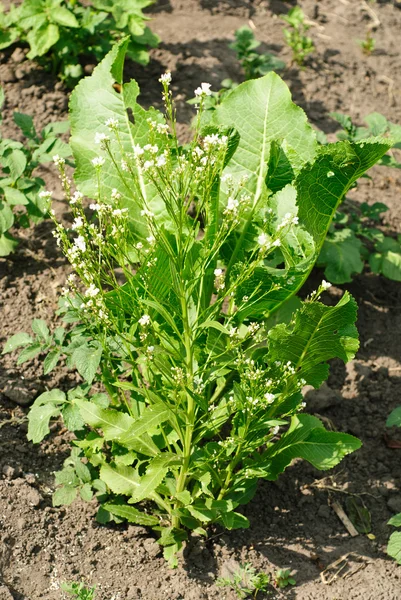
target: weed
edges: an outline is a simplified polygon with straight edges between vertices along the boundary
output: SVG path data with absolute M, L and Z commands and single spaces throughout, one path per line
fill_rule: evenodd
M 315 47 L 311 38 L 306 36 L 306 32 L 311 28 L 305 21 L 305 15 L 299 6 L 295 6 L 289 11 L 287 15 L 281 15 L 281 19 L 287 23 L 289 27 L 283 30 L 285 40 L 288 46 L 292 49 L 294 62 L 301 66 L 303 65 L 307 56 L 314 52 Z

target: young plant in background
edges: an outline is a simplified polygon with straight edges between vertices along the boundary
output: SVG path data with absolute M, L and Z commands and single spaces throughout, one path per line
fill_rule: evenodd
M 102 522 L 125 520 L 154 528 L 167 558 L 174 566 L 177 553 L 191 530 L 206 535 L 206 526 L 215 522 L 229 529 L 248 526 L 248 519 L 236 509 L 252 499 L 259 479 L 275 480 L 297 456 L 306 459 L 318 469 L 329 469 L 361 444 L 354 436 L 325 430 L 320 420 L 303 412 L 302 388 L 306 383 L 318 388 L 328 375 L 328 360 L 336 356 L 347 362 L 357 351 L 356 304 L 347 292 L 335 306 L 325 306 L 318 298 L 329 286 L 325 282 L 284 322 L 272 328 L 267 319 L 301 288 L 317 259 L 329 224 L 344 195 L 353 183 L 388 150 L 390 143 L 379 138 L 353 143 L 346 141 L 320 148 L 302 110 L 293 104 L 287 86 L 275 73 L 241 84 L 224 99 L 206 128 L 202 126 L 205 100 L 212 91 L 206 82 L 194 92 L 198 100 L 198 116 L 193 141 L 182 148 L 176 136 L 175 110 L 170 89 L 171 74 L 161 75 L 166 114 L 139 106 L 137 82 L 124 83 L 122 77 L 126 42 L 114 48 L 90 77 L 79 83 L 71 98 L 71 145 L 76 163 L 75 179 L 80 191 L 73 192 L 61 158 L 56 157 L 73 220 L 71 232 L 55 221 L 55 235 L 74 271 L 67 281 L 61 312 L 72 327 L 60 344 L 70 366 L 76 368 L 86 383 L 66 396 L 61 390 L 50 390 L 36 400 L 29 415 L 29 439 L 38 444 L 49 431 L 49 420 L 61 415 L 67 427 L 76 433 L 72 455 L 57 478 L 56 504 L 72 502 L 78 491 L 87 500 L 95 494 L 101 504 L 97 518 Z M 106 393 L 89 393 L 92 382 L 100 380 Z M 11 347 L 32 345 L 35 341 L 15 337 Z M 83 194 L 93 199 L 89 212 L 84 210 Z
M 317 265 L 325 268 L 325 276 L 330 282 L 339 284 L 351 281 L 353 276 L 357 273 L 361 273 L 367 263 L 373 272 L 395 281 L 401 281 L 401 235 L 396 238 L 385 235 L 379 226 L 383 227 L 382 216 L 389 208 L 381 202 L 375 202 L 372 206 L 366 203 L 358 204 L 345 197 L 344 202 L 335 217 L 330 227 L 320 255 L 318 260 Z M 354 124 L 349 116 L 339 113 L 330 113 L 331 117 L 340 123 L 343 129 L 336 135 L 339 140 L 357 141 L 366 139 L 373 135 L 389 136 L 391 140 L 391 150 L 379 160 L 377 164 L 401 169 L 401 164 L 397 160 L 396 153 L 401 147 L 401 126 L 391 123 L 382 115 L 378 113 L 373 113 L 365 117 L 368 127 L 358 127 Z M 321 142 L 327 143 L 325 136 L 321 135 Z
M 51 123 L 44 128 L 40 134 L 36 132 L 32 118 L 28 115 L 16 112 L 14 116 L 14 121 L 21 131 L 25 138 L 24 143 L 10 139 L 0 138 L 0 163 L 3 173 L 0 177 L 0 256 L 8 256 L 16 247 L 18 242 L 8 231 L 14 226 L 27 227 L 32 223 L 37 223 L 48 216 L 49 200 L 49 194 L 44 189 L 44 182 L 41 178 L 33 176 L 33 172 L 39 165 L 49 163 L 56 152 L 65 159 L 71 154 L 69 146 L 59 138 L 59 135 L 66 132 L 69 127 L 68 121 Z M 4 101 L 4 93 L 0 87 L 0 110 Z
M 86 587 L 86 585 L 82 583 L 78 583 L 73 582 L 73 583 L 61 583 L 61 589 L 65 592 L 71 597 L 77 600 L 94 600 L 95 596 L 95 587 Z
M 115 42 L 127 36 L 130 41 L 127 53 L 130 59 L 144 66 L 149 62 L 148 48 L 157 46 L 159 39 L 146 25 L 148 18 L 142 11 L 156 0 L 93 0 L 89 3 L 84 3 L 78 0 L 24 0 L 18 7 L 12 5 L 8 13 L 0 12 L 0 50 L 18 41 L 29 45 L 28 58 L 37 60 L 72 88 L 83 75 L 85 63 L 98 62 L 105 56 Z
M 287 15 L 281 15 L 281 19 L 287 23 L 289 27 L 283 30 L 285 40 L 288 46 L 292 49 L 293 55 L 293 61 L 300 66 L 303 66 L 308 55 L 314 52 L 315 47 L 311 38 L 306 35 L 306 34 L 310 27 L 305 20 L 305 14 L 299 6 L 295 6 L 289 11 Z
M 273 578 L 274 586 L 279 589 L 284 589 L 290 585 L 292 586 L 296 585 L 296 580 L 291 574 L 291 569 L 278 569 L 273 573 Z
M 368 27 L 366 30 L 366 35 L 364 40 L 358 40 L 358 43 L 362 50 L 363 54 L 367 55 L 365 56 L 370 56 L 375 49 L 376 45 L 376 41 L 372 34 L 372 30 Z
M 255 568 L 249 563 L 245 563 L 244 565 L 240 565 L 238 569 L 229 576 L 217 578 L 216 586 L 227 588 L 233 590 L 239 599 L 244 599 L 250 596 L 257 598 L 259 592 L 267 592 L 270 581 L 270 575 L 263 572 L 257 572 Z
M 387 553 L 393 558 L 401 565 L 401 531 L 395 531 L 390 536 L 387 548 Z M 386 425 L 388 427 L 401 427 L 401 406 L 393 410 L 390 414 L 387 420 Z M 400 513 L 393 516 L 388 522 L 388 524 L 394 527 L 401 528 L 401 513 Z

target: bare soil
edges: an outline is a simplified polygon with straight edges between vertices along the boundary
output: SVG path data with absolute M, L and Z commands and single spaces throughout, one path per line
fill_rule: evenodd
M 0 600 L 61 600 L 60 582 L 84 580 L 97 586 L 97 600 L 170 600 L 235 599 L 234 593 L 216 586 L 216 577 L 241 562 L 250 561 L 256 568 L 271 572 L 279 566 L 293 569 L 298 584 L 279 593 L 272 588 L 266 597 L 305 600 L 399 600 L 401 596 L 401 569 L 384 552 L 391 528 L 385 523 L 396 512 L 401 512 L 401 451 L 388 443 L 397 433 L 384 431 L 388 413 L 401 403 L 401 285 L 365 272 L 346 286 L 358 300 L 361 347 L 356 359 L 346 366 L 334 361 L 328 385 L 307 395 L 308 409 L 336 429 L 360 436 L 364 447 L 343 461 L 336 470 L 324 474 L 304 463 L 296 463 L 275 483 L 261 482 L 256 497 L 244 510 L 252 526 L 247 530 L 224 533 L 216 529 L 207 541 L 197 538 L 186 547 L 180 567 L 173 572 L 165 565 L 156 541 L 145 528 L 132 526 L 104 527 L 94 521 L 96 506 L 78 501 L 68 508 L 52 508 L 53 475 L 68 453 L 68 441 L 59 424 L 54 425 L 52 434 L 42 445 L 34 446 L 26 441 L 25 407 L 42 391 L 58 385 L 66 390 L 77 382 L 75 374 L 61 369 L 56 376 L 44 376 L 37 361 L 17 367 L 13 356 L 0 357 Z M 299 2 L 312 23 L 311 33 L 317 49 L 303 70 L 290 65 L 290 52 L 284 45 L 279 14 L 287 12 L 293 3 L 274 0 L 161 0 L 151 9 L 152 27 L 163 39 L 147 68 L 131 67 L 128 72 L 140 82 L 144 105 L 161 102 L 155 80 L 166 68 L 171 69 L 179 105 L 180 131 L 185 138 L 193 110 L 185 102 L 202 80 L 211 82 L 216 90 L 223 78 L 241 79 L 235 57 L 228 44 L 237 28 L 250 23 L 265 50 L 273 50 L 289 65 L 283 75 L 290 87 L 295 101 L 303 107 L 314 125 L 331 135 L 337 127 L 327 113 L 335 110 L 350 114 L 361 124 L 364 115 L 376 110 L 394 122 L 401 123 L 401 6 L 395 1 L 324 0 Z M 27 330 L 34 316 L 54 321 L 53 314 L 68 268 L 54 243 L 49 222 L 37 226 L 16 232 L 21 240 L 17 253 L 0 261 L 0 343 L 16 331 Z M 3 137 L 18 135 L 11 119 L 14 110 L 32 114 L 38 127 L 67 116 L 68 92 L 15 48 L 0 54 L 0 78 L 7 94 Z M 386 219 L 391 232 L 401 233 L 400 172 L 376 167 L 351 195 L 356 201 L 383 201 L 391 208 Z M 371 513 L 373 540 L 362 534 L 352 539 L 329 504 L 334 500 L 343 506 L 353 494 L 359 496 Z M 376 51 L 365 57 L 357 43 L 377 16 Z M 56 174 L 52 167 L 41 171 L 49 189 L 55 190 L 57 212 L 64 216 L 65 208 Z M 330 585 L 323 584 L 320 572 L 345 555 L 346 565 Z M 332 287 L 326 301 L 333 302 L 343 291 Z M 323 273 L 315 272 L 315 283 Z

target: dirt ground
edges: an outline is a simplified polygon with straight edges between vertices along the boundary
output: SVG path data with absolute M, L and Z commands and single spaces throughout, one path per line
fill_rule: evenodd
M 94 522 L 96 506 L 78 501 L 68 508 L 51 508 L 54 474 L 68 453 L 68 443 L 57 423 L 50 438 L 36 447 L 26 441 L 25 407 L 43 390 L 57 386 L 67 389 L 75 384 L 75 374 L 60 370 L 56 376 L 43 376 L 37 360 L 17 368 L 13 356 L 0 357 L 0 600 L 61 600 L 60 582 L 84 580 L 97 586 L 96 600 L 234 600 L 235 594 L 215 585 L 217 577 L 238 563 L 248 561 L 258 569 L 292 568 L 298 585 L 279 593 L 272 588 L 266 597 L 299 600 L 401 600 L 401 568 L 384 554 L 391 528 L 385 524 L 394 513 L 401 512 L 401 450 L 389 447 L 385 432 L 386 417 L 401 401 L 401 285 L 364 272 L 346 287 L 358 299 L 361 348 L 356 359 L 346 366 L 334 361 L 328 385 L 307 395 L 308 409 L 341 430 L 357 435 L 364 442 L 361 450 L 345 459 L 334 471 L 324 474 L 304 463 L 296 463 L 275 483 L 261 482 L 256 497 L 244 510 L 252 525 L 248 530 L 225 533 L 215 530 L 208 541 L 195 538 L 187 548 L 180 566 L 175 572 L 166 567 L 158 545 L 145 528 L 133 526 L 103 527 Z M 363 116 L 375 110 L 401 124 L 401 4 L 388 0 L 369 2 L 354 0 L 306 0 L 299 3 L 309 17 L 316 50 L 304 70 L 290 66 L 283 72 L 295 99 L 304 109 L 313 124 L 330 135 L 337 127 L 327 114 L 335 110 L 350 114 L 361 124 Z M 279 14 L 287 12 L 292 3 L 273 0 L 161 0 L 151 9 L 152 28 L 162 39 L 147 69 L 133 68 L 131 74 L 139 80 L 144 105 L 160 102 L 156 79 L 167 68 L 173 72 L 173 90 L 178 96 L 180 130 L 185 137 L 193 109 L 185 103 L 200 82 L 209 81 L 216 90 L 223 78 L 240 79 L 235 56 L 227 46 L 237 28 L 249 22 L 266 50 L 272 50 L 290 65 L 290 52 L 284 45 Z M 16 253 L 0 261 L 1 344 L 12 333 L 28 329 L 32 317 L 54 320 L 53 312 L 68 269 L 53 240 L 49 223 L 18 232 L 21 243 Z M 68 95 L 64 87 L 26 59 L 20 49 L 0 53 L 0 78 L 6 93 L 3 136 L 17 135 L 11 116 L 14 110 L 32 114 L 38 127 L 66 117 Z M 384 202 L 391 208 L 386 219 L 391 231 L 401 233 L 400 172 L 375 167 L 371 180 L 364 179 L 351 197 L 359 201 Z M 329 504 L 334 500 L 343 506 L 353 494 L 360 496 L 371 514 L 373 539 L 362 534 L 352 539 Z M 357 42 L 377 17 L 376 49 L 371 56 L 364 56 Z M 53 167 L 40 171 L 49 189 L 55 190 L 57 213 L 66 211 Z M 322 582 L 320 572 L 346 554 L 346 566 L 329 586 Z M 342 291 L 332 287 L 329 294 L 333 300 Z M 323 273 L 314 273 L 315 284 Z

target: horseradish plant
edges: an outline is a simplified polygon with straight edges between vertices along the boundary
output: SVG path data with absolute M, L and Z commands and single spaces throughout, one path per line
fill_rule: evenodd
M 203 82 L 195 93 L 199 100 L 197 122 L 192 142 L 181 147 L 176 135 L 176 119 L 169 72 L 161 76 L 166 114 L 152 108 L 146 111 L 137 103 L 138 83 L 124 83 L 122 77 L 126 42 L 113 49 L 91 76 L 80 83 L 71 96 L 71 145 L 77 166 L 74 192 L 60 158 L 56 157 L 73 221 L 69 230 L 56 221 L 55 235 L 73 270 L 64 293 L 61 312 L 72 328 L 51 335 L 42 321 L 34 321 L 35 338 L 23 333 L 9 339 L 5 352 L 24 345 L 23 353 L 46 351 L 53 368 L 60 354 L 87 382 L 66 395 L 60 390 L 47 391 L 36 400 L 29 414 L 29 439 L 38 444 L 49 431 L 49 420 L 60 415 L 75 434 L 72 454 L 58 476 L 54 504 L 70 503 L 78 492 L 89 501 L 94 493 L 100 502 L 99 521 L 127 521 L 153 527 L 172 565 L 190 530 L 206 535 L 205 526 L 214 522 L 229 529 L 248 526 L 248 519 L 236 509 L 253 497 L 259 479 L 274 480 L 299 456 L 321 470 L 333 467 L 345 455 L 360 447 L 360 441 L 349 435 L 326 430 L 319 419 L 305 413 L 301 388 L 306 384 L 319 387 L 328 374 L 328 360 L 336 356 L 347 362 L 357 351 L 356 304 L 347 292 L 335 306 L 325 306 L 318 299 L 328 285 L 324 282 L 286 322 L 270 328 L 268 318 L 296 293 L 313 267 L 335 210 L 348 188 L 389 149 L 389 142 L 379 139 L 319 146 L 302 110 L 293 104 L 285 83 L 275 73 L 241 84 L 215 109 L 212 123 L 202 128 L 203 107 L 211 86 Z M 103 383 L 103 393 L 89 391 L 94 380 Z M 83 196 L 93 199 L 87 208 Z
M 27 227 L 32 223 L 37 223 L 48 217 L 49 195 L 44 188 L 45 183 L 41 178 L 33 175 L 36 168 L 40 165 L 51 162 L 54 154 L 58 153 L 61 157 L 66 158 L 70 156 L 71 152 L 68 145 L 60 139 L 59 135 L 67 131 L 69 127 L 68 121 L 49 123 L 39 134 L 35 128 L 32 117 L 22 113 L 14 112 L 14 123 L 19 127 L 24 137 L 23 142 L 0 137 L 0 164 L 2 171 L 0 178 L 0 256 L 8 256 L 16 247 L 19 241 L 8 231 L 13 227 Z M 0 87 L 0 110 L 4 101 L 4 93 Z M 2 120 L 0 112 L 0 124 Z

